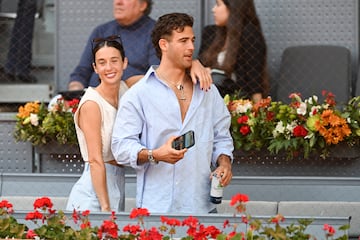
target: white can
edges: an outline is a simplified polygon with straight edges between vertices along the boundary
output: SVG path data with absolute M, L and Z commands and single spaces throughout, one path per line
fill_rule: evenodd
M 212 177 L 210 193 L 210 201 L 215 204 L 220 204 L 222 200 L 223 194 L 223 187 L 220 183 L 220 178 L 222 177 L 219 178 L 215 172 Z

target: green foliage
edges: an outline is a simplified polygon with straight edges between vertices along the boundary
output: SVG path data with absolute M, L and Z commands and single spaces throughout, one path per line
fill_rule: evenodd
M 16 141 L 30 141 L 34 146 L 41 145 L 54 141 L 55 141 L 61 144 L 77 144 L 77 139 L 73 116 L 78 104 L 78 100 L 76 99 L 69 101 L 59 98 L 56 104 L 48 109 L 44 103 L 34 102 L 29 102 L 19 108 L 19 111 L 16 117 L 17 121 L 15 126 L 14 137 Z
M 224 100 L 231 114 L 231 134 L 233 138 L 235 149 L 245 152 L 253 152 L 266 150 L 271 154 L 275 154 L 286 153 L 288 160 L 302 154 L 304 158 L 309 158 L 312 154 L 316 154 L 324 158 L 328 157 L 331 146 L 344 142 L 351 146 L 360 147 L 360 96 L 350 99 L 348 103 L 339 108 L 336 104 L 334 94 L 324 91 L 322 95 L 326 98 L 321 104 L 316 95 L 304 100 L 300 98 L 300 94 L 293 93 L 288 97 L 292 99 L 288 105 L 281 102 L 272 101 L 270 97 L 263 99 L 257 103 L 254 103 L 248 99 L 240 99 L 235 96 L 225 96 Z
M 25 237 L 25 232 L 27 229 L 26 225 L 18 223 L 16 219 L 12 216 L 3 214 L 6 216 L 1 218 L 0 219 L 0 238 L 18 238 L 20 239 Z M 0 211 L 1 213 L 1 208 Z
M 311 225 L 313 221 L 310 219 L 300 219 L 296 223 L 284 224 L 285 217 L 279 214 L 267 220 L 258 219 L 254 219 L 246 213 L 246 204 L 249 200 L 248 196 L 244 194 L 238 193 L 231 198 L 230 206 L 234 207 L 234 223 L 227 220 L 223 223 L 223 231 L 214 226 L 203 226 L 196 217 L 190 216 L 181 221 L 175 218 L 169 218 L 165 216 L 160 217 L 161 226 L 145 228 L 145 217 L 150 216 L 150 214 L 146 208 L 133 208 L 130 214 L 130 219 L 137 218 L 137 224 L 134 225 L 130 223 L 123 227 L 123 232 L 119 232 L 119 228 L 115 221 L 116 217 L 115 212 L 111 213 L 110 220 L 104 220 L 100 227 L 92 227 L 89 218 L 90 211 L 87 210 L 82 212 L 74 210 L 72 214 L 72 219 L 78 227 L 74 228 L 67 223 L 67 218 L 63 211 L 51 209 L 53 205 L 49 197 L 43 197 L 35 200 L 33 205 L 35 212 L 30 212 L 26 215 L 25 220 L 31 221 L 39 226 L 34 229 L 30 229 L 23 224 L 18 223 L 12 216 L 13 210 L 13 205 L 6 200 L 0 201 L 0 238 L 16 238 L 18 239 L 31 238 L 51 240 L 84 240 L 100 239 L 135 240 L 171 240 L 176 233 L 176 227 L 188 227 L 186 236 L 181 237 L 182 240 L 203 240 L 207 239 L 228 240 L 286 240 L 290 239 L 297 240 L 302 240 L 315 239 L 308 233 L 306 233 L 307 227 Z M 348 240 L 347 232 L 351 225 L 346 225 L 339 227 L 339 231 L 343 231 L 344 234 L 335 238 L 336 229 L 325 223 L 323 228 L 325 239 L 331 238 L 333 240 Z M 244 226 L 246 231 L 238 230 L 239 226 Z M 236 214 L 242 214 L 237 219 Z

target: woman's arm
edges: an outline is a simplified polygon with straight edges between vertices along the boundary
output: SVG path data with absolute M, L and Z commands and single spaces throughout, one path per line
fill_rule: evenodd
M 82 130 L 84 134 L 87 146 L 88 154 L 88 159 L 90 166 L 90 168 L 92 183 L 94 188 L 99 201 L 101 207 L 101 211 L 111 211 L 109 197 L 107 189 L 106 176 L 106 171 L 105 164 L 102 157 L 102 151 L 101 128 L 101 113 L 98 104 L 92 101 L 86 101 L 81 107 L 78 118 L 79 126 Z

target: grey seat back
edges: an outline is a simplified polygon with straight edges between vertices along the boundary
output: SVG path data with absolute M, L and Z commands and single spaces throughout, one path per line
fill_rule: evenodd
M 276 99 L 289 103 L 289 94 L 294 92 L 301 93 L 303 99 L 315 95 L 320 97 L 323 90 L 331 91 L 335 96 L 338 103 L 343 103 L 347 101 L 351 95 L 350 93 L 351 89 L 351 55 L 350 50 L 342 46 L 324 45 L 305 45 L 303 46 L 294 46 L 286 48 L 282 54 L 276 88 L 277 90 Z

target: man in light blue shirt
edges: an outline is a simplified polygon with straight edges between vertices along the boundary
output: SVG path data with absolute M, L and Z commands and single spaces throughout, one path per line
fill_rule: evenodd
M 161 60 L 159 67 L 152 66 L 141 80 L 126 92 L 121 101 L 113 130 L 112 151 L 118 163 L 133 167 L 137 174 L 137 193 L 136 197 L 137 207 L 146 208 L 152 213 L 181 213 L 202 214 L 214 211 L 215 205 L 209 201 L 210 187 L 211 166 L 216 167 L 215 172 L 222 176 L 220 181 L 223 186 L 227 186 L 230 182 L 232 177 L 231 164 L 232 160 L 233 142 L 229 131 L 230 123 L 230 114 L 214 84 L 208 92 L 201 91 L 199 84 L 193 85 L 187 70 L 191 67 L 192 57 L 194 50 L 193 18 L 187 14 L 177 13 L 171 13 L 159 18 L 152 33 L 152 42 Z M 173 139 L 192 129 L 195 133 L 195 145 L 189 149 L 175 150 L 172 146 Z

